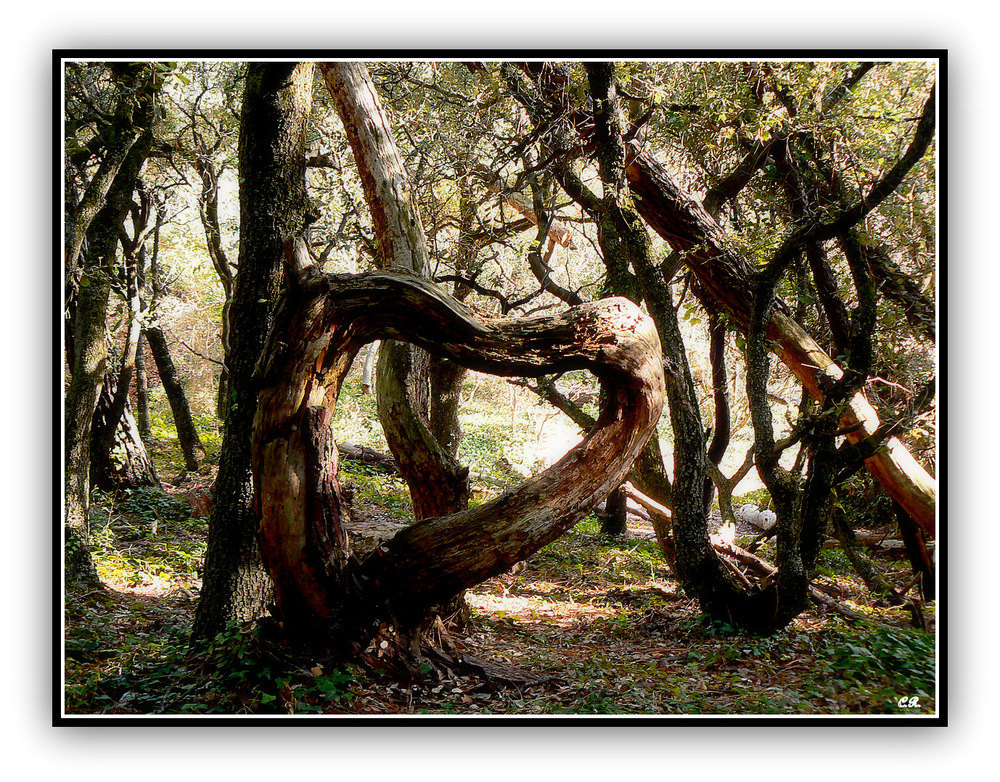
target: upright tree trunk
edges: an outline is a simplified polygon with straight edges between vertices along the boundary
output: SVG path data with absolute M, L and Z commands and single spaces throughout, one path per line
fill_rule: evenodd
M 426 278 L 429 266 L 421 219 L 387 119 L 365 66 L 361 63 L 325 63 L 320 66 L 349 138 L 372 217 L 384 266 L 406 269 Z M 450 513 L 467 506 L 469 497 L 468 472 L 438 440 L 430 426 L 429 359 L 411 345 L 385 342 L 380 347 L 376 388 L 379 414 L 389 448 L 410 490 L 416 519 Z
M 633 268 L 642 294 L 661 339 L 666 380 L 666 395 L 674 441 L 674 476 L 670 498 L 673 538 L 672 543 L 657 529 L 661 548 L 685 590 L 699 598 L 706 610 L 714 612 L 716 603 L 743 596 L 740 591 L 729 579 L 710 544 L 706 518 L 707 506 L 704 488 L 707 470 L 706 448 L 697 396 L 669 286 L 665 284 L 653 260 L 649 235 L 637 211 L 625 180 L 626 152 L 617 97 L 617 80 L 613 63 L 588 63 L 589 82 L 596 108 L 594 133 L 603 192 L 599 207 L 602 214 L 599 230 L 603 252 L 618 256 L 618 266 Z
M 145 442 L 151 435 L 151 421 L 149 409 L 149 397 L 148 376 L 145 365 L 145 354 L 144 337 L 141 336 L 136 356 L 136 370 L 135 374 L 136 380 L 136 421 L 140 436 Z
M 196 471 L 206 456 L 196 428 L 182 383 L 179 378 L 169 350 L 166 338 L 161 327 L 156 325 L 146 328 L 144 334 L 152 355 L 171 410 L 184 460 L 186 470 Z
M 118 125 L 113 144 L 105 151 L 109 161 L 121 156 L 122 160 L 109 186 L 100 185 L 107 196 L 86 230 L 89 247 L 76 291 L 75 311 L 68 332 L 67 356 L 71 377 L 65 397 L 65 507 L 64 526 L 66 541 L 65 580 L 70 584 L 98 585 L 99 581 L 90 555 L 88 529 L 92 424 L 99 393 L 107 368 L 107 336 L 106 317 L 119 234 L 128 212 L 136 179 L 148 153 L 154 116 L 154 98 L 162 82 L 146 65 L 125 66 L 116 116 Z M 75 279 L 75 260 L 82 247 L 77 223 L 76 233 L 66 239 L 70 255 L 66 273 Z
M 240 250 L 230 315 L 229 400 L 209 528 L 203 588 L 193 627 L 194 638 L 208 638 L 223 630 L 228 622 L 253 620 L 264 614 L 272 598 L 271 580 L 263 565 L 257 535 L 259 516 L 253 504 L 250 441 L 258 397 L 254 371 L 273 319 L 283 276 L 282 258 L 284 242 L 302 230 L 307 206 L 305 174 L 305 134 L 311 107 L 313 65 L 308 63 L 250 63 L 247 73 L 239 141 L 240 207 Z
M 195 153 L 192 162 L 202 182 L 202 190 L 199 200 L 199 213 L 205 234 L 209 255 L 223 289 L 224 302 L 222 312 L 220 338 L 223 354 L 223 367 L 220 375 L 217 393 L 217 411 L 220 419 L 224 420 L 230 401 L 228 359 L 230 348 L 230 311 L 233 294 L 234 275 L 222 243 L 218 204 L 218 175 L 213 162 L 210 156 Z

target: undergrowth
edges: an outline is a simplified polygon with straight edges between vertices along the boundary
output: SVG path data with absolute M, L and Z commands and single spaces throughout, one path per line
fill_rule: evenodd
M 908 615 L 866 592 L 837 547 L 823 550 L 817 580 L 866 620 L 850 622 L 814 607 L 773 637 L 751 637 L 710 619 L 677 586 L 648 525 L 611 540 L 600 533 L 601 520 L 591 515 L 513 570 L 468 590 L 466 622 L 451 632 L 464 653 L 531 673 L 537 684 L 508 688 L 470 676 L 445 675 L 414 683 L 398 680 L 376 664 L 295 658 L 276 645 L 265 628 L 232 626 L 208 643 L 190 646 L 190 629 L 200 587 L 208 519 L 190 517 L 188 506 L 178 492 L 144 489 L 112 495 L 94 492 L 92 504 L 92 547 L 105 590 L 68 596 L 64 613 L 64 708 L 67 715 L 314 714 L 692 714 L 745 715 L 930 714 L 936 709 L 936 635 L 906 626 Z M 341 479 L 354 485 L 355 500 L 404 521 L 412 520 L 404 482 L 344 459 Z M 504 475 L 500 442 L 514 448 L 497 418 L 467 432 L 467 454 L 480 453 L 483 473 Z M 872 550 L 882 572 L 895 584 L 904 581 L 909 571 L 898 555 Z M 160 431 L 152 443 L 158 466 L 180 463 L 175 439 Z M 345 421 L 368 416 L 369 397 L 344 410 Z M 762 497 L 747 495 L 736 500 L 760 503 Z

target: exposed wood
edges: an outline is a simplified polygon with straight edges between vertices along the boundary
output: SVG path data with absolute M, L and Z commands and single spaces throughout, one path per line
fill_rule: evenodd
M 358 632 L 369 626 L 351 612 L 360 610 L 415 622 L 429 606 L 513 566 L 572 526 L 619 485 L 653 430 L 662 405 L 663 379 L 659 342 L 651 320 L 627 300 L 611 299 L 575 308 L 562 314 L 485 322 L 429 283 L 404 272 L 385 272 L 352 277 L 307 274 L 282 311 L 259 371 L 260 403 L 254 431 L 254 469 L 263 545 L 272 575 L 283 582 L 279 607 L 286 624 L 308 634 L 321 627 Z M 317 407 L 332 408 L 351 359 L 367 340 L 402 337 L 471 369 L 508 376 L 532 376 L 573 369 L 592 369 L 608 390 L 598 424 L 585 440 L 552 467 L 491 502 L 446 516 L 426 519 L 405 529 L 353 570 L 348 584 L 326 571 L 331 557 L 322 558 L 310 543 L 311 529 L 344 523 L 333 480 L 327 486 L 328 511 L 318 513 L 303 476 L 315 468 L 304 423 Z
M 668 169 L 635 141 L 629 143 L 626 177 L 637 208 L 644 220 L 680 254 L 699 283 L 692 288 L 709 311 L 726 311 L 732 323 L 745 331 L 750 324 L 750 300 L 746 294 L 754 271 L 749 261 L 733 248 L 724 231 L 704 207 L 676 181 Z M 889 438 L 881 449 L 865 462 L 868 468 L 925 532 L 933 536 L 936 525 L 936 481 L 914 458 L 897 438 Z M 843 376 L 843 371 L 789 315 L 786 308 L 778 306 L 766 331 L 777 353 L 815 398 L 822 399 L 822 386 L 831 385 Z M 548 110 L 570 116 L 566 88 L 568 76 L 561 66 L 537 61 L 519 64 L 537 86 L 538 96 L 518 95 L 529 106 L 541 96 L 548 102 Z M 854 443 L 870 437 L 880 425 L 879 417 L 860 391 L 851 399 L 843 421 L 845 428 L 861 424 L 848 438 Z M 584 114 L 573 114 L 582 147 L 590 144 L 594 126 Z
M 374 226 L 382 267 L 406 269 L 422 277 L 429 277 L 430 264 L 421 218 L 390 124 L 365 64 L 357 62 L 320 63 L 320 68 L 351 145 Z M 393 344 L 391 340 L 380 345 L 376 387 L 379 417 L 389 448 L 409 488 L 416 518 L 449 513 L 467 506 L 469 498 L 468 469 L 461 466 L 430 428 L 429 361 L 425 353 L 407 344 Z
M 380 452 L 366 446 L 350 442 L 341 442 L 336 445 L 342 458 L 348 459 L 368 465 L 373 465 L 389 473 L 399 474 L 398 468 L 391 456 Z

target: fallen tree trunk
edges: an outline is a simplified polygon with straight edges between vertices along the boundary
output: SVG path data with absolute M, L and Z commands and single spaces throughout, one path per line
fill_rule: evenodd
M 572 527 L 621 483 L 644 444 L 653 434 L 662 407 L 664 383 L 659 341 L 652 321 L 626 299 L 607 299 L 558 314 L 485 322 L 428 282 L 402 271 L 386 271 L 357 276 L 324 275 L 300 262 L 258 371 L 261 388 L 253 441 L 255 499 L 261 520 L 261 548 L 275 584 L 278 610 L 289 635 L 307 640 L 324 630 L 330 642 L 363 640 L 381 620 L 412 627 L 436 604 L 513 566 Z M 337 452 L 328 426 L 342 381 L 356 353 L 369 341 L 382 338 L 404 339 L 471 369 L 506 376 L 532 376 L 586 368 L 598 375 L 607 393 L 597 424 L 584 440 L 552 467 L 489 503 L 448 515 L 424 519 L 405 529 L 361 561 L 353 558 L 345 526 L 346 512 L 337 478 Z

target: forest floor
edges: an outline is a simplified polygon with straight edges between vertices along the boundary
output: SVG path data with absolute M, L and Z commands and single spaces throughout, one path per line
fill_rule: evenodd
M 933 714 L 936 703 L 935 633 L 910 628 L 910 613 L 875 599 L 849 569 L 838 547 L 824 549 L 816 584 L 865 620 L 849 620 L 815 606 L 773 637 L 751 637 L 706 620 L 695 602 L 681 593 L 659 551 L 652 529 L 633 518 L 627 534 L 613 540 L 601 534 L 599 520 L 591 517 L 511 571 L 467 592 L 467 619 L 449 633 L 461 655 L 492 664 L 492 676 L 428 668 L 418 684 L 399 677 L 375 644 L 366 664 L 294 658 L 273 652 L 257 628 L 232 628 L 206 647 L 189 650 L 188 637 L 201 583 L 199 575 L 208 519 L 194 516 L 180 488 L 167 486 L 167 493 L 140 491 L 119 497 L 95 494 L 94 552 L 104 590 L 69 597 L 65 610 L 65 711 L 67 715 L 274 714 L 401 715 L 868 715 Z M 351 475 L 358 500 L 402 521 L 406 516 L 405 488 L 395 479 L 359 469 Z M 899 554 L 874 548 L 869 552 L 890 584 L 908 581 L 909 565 Z M 934 605 L 927 605 L 924 614 L 933 620 Z

